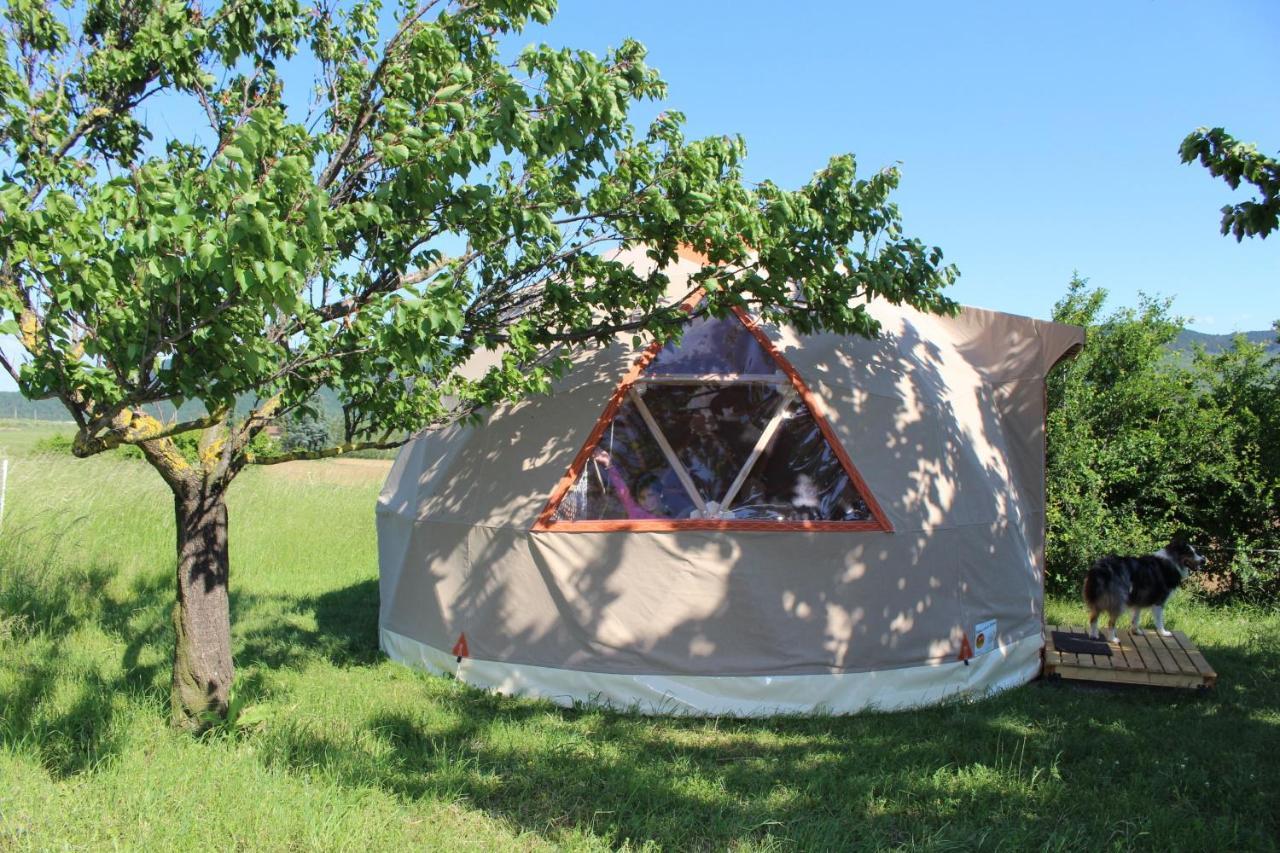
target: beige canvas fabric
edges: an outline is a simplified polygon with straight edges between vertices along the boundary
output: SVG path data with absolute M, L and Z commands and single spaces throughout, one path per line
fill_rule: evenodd
M 957 659 L 978 626 L 995 621 L 994 658 L 982 660 L 982 689 L 1024 681 L 1035 673 L 1027 649 L 1039 648 L 1041 616 L 1044 524 L 1044 379 L 1049 368 L 1083 344 L 1082 329 L 970 308 L 955 318 L 936 317 L 883 303 L 871 305 L 885 332 L 879 340 L 766 332 L 823 404 L 823 413 L 892 525 L 893 532 L 695 531 L 535 532 L 531 530 L 637 353 L 620 344 L 584 355 L 552 395 L 494 410 L 479 427 L 454 427 L 422 435 L 403 448 L 378 502 L 382 644 L 392 656 L 430 668 L 491 673 L 482 683 L 571 701 L 590 679 L 572 678 L 548 689 L 547 672 L 651 679 L 645 690 L 605 694 L 647 702 L 657 678 L 710 677 L 736 697 L 728 704 L 710 700 L 716 691 L 703 685 L 676 709 L 691 712 L 763 712 L 782 705 L 773 694 L 752 706 L 750 679 L 773 676 L 841 676 L 899 671 L 911 686 L 900 698 L 892 679 L 860 680 L 857 702 L 834 703 L 842 711 L 875 704 L 875 683 L 910 705 L 973 687 L 975 670 Z M 469 662 L 459 667 L 448 652 L 465 631 Z

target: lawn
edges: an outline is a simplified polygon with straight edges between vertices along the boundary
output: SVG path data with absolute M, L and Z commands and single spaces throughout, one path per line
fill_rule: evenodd
M 251 469 L 234 486 L 231 497 L 233 625 L 240 694 L 249 707 L 239 726 L 195 741 L 166 728 L 173 587 L 171 500 L 158 478 L 140 461 L 40 456 L 26 431 L 0 431 L 0 448 L 12 459 L 0 545 L 0 848 L 647 849 L 1275 849 L 1280 823 L 1280 613 L 1239 607 L 1215 609 L 1183 597 L 1170 608 L 1169 623 L 1197 641 L 1221 677 L 1208 694 L 1034 684 L 989 699 L 913 712 L 811 719 L 651 719 L 491 696 L 387 662 L 377 649 L 376 476 L 291 476 Z M 1079 621 L 1079 605 L 1067 599 L 1048 604 L 1051 621 Z

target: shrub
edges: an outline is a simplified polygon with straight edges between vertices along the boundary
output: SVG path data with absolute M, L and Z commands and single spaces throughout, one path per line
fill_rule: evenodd
M 58 454 L 62 455 L 70 453 L 73 445 L 73 436 L 65 434 L 55 433 L 39 438 L 32 446 L 32 452 L 38 454 Z
M 1280 548 L 1280 362 L 1240 336 L 1230 349 L 1212 357 L 1199 351 L 1189 362 L 1174 357 L 1170 349 L 1184 322 L 1170 313 L 1170 301 L 1143 298 L 1136 309 L 1122 309 L 1101 318 L 1106 291 L 1086 288 L 1086 280 L 1074 277 L 1065 298 L 1055 307 L 1054 320 L 1086 326 L 1089 340 L 1081 354 L 1049 376 L 1047 426 L 1046 572 L 1050 588 L 1076 587 L 1088 565 L 1102 554 L 1151 551 L 1180 534 L 1208 552 L 1213 591 L 1274 601 L 1279 592 L 1274 560 L 1259 559 L 1259 549 Z

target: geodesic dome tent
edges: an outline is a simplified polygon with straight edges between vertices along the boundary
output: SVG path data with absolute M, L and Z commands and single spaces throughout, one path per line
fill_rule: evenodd
M 391 658 L 501 692 L 545 697 L 560 703 L 597 702 L 653 713 L 762 715 L 906 707 L 1023 684 L 1038 673 L 1042 644 L 1045 374 L 1084 342 L 1082 329 L 977 309 L 946 319 L 883 303 L 871 304 L 883 337 L 871 340 L 761 327 L 745 314 L 693 322 L 679 344 L 638 352 L 621 344 L 584 354 L 551 395 L 495 409 L 478 425 L 457 425 L 420 435 L 402 449 L 379 498 L 380 640 Z

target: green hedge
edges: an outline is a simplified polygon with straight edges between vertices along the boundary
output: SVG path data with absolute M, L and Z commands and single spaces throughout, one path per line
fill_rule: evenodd
M 1198 350 L 1183 359 L 1169 349 L 1184 323 L 1170 313 L 1170 301 L 1143 298 L 1137 308 L 1124 308 L 1102 317 L 1106 294 L 1076 276 L 1053 314 L 1056 321 L 1086 326 L 1089 335 L 1082 353 L 1056 370 L 1048 379 L 1046 564 L 1050 586 L 1060 590 L 1077 587 L 1091 561 L 1106 553 L 1142 553 L 1159 547 L 1176 535 L 1182 535 L 1208 555 L 1206 591 L 1214 595 L 1272 602 L 1280 598 L 1280 358 L 1266 356 L 1265 347 L 1238 336 L 1232 346 L 1213 356 Z

